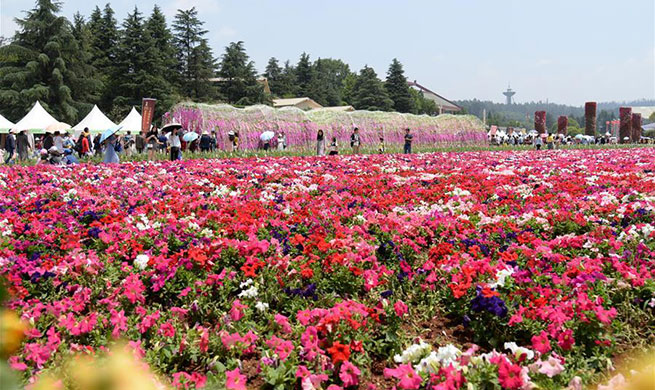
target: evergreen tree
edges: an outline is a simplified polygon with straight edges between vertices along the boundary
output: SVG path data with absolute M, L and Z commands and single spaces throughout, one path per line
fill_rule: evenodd
M 162 101 L 157 105 L 156 116 L 168 108 L 163 103 L 170 99 L 171 93 L 170 84 L 166 77 L 166 71 L 161 67 L 154 41 L 146 27 L 142 15 L 135 6 L 133 13 L 129 14 L 123 24 L 123 29 L 117 52 L 115 71 L 112 78 L 112 90 L 115 94 L 112 112 L 113 117 L 122 117 L 129 111 L 131 106 L 140 106 L 144 97 L 151 97 Z
M 119 33 L 116 20 L 114 16 L 114 12 L 110 5 L 106 4 L 103 11 L 96 6 L 90 17 L 88 25 L 92 40 L 91 45 L 91 63 L 98 73 L 98 77 L 104 86 L 98 106 L 107 113 L 112 109 L 115 92 L 111 88 L 114 84 L 111 79 L 112 75 L 116 73 L 115 69 L 119 37 Z
M 398 112 L 408 113 L 412 111 L 414 102 L 406 79 L 402 65 L 398 60 L 394 58 L 389 68 L 385 85 L 385 88 L 393 102 L 393 109 Z
M 277 95 L 280 97 L 289 98 L 297 96 L 298 91 L 295 68 L 291 66 L 289 61 L 287 60 L 281 72 L 280 78 L 277 89 Z
M 410 88 L 409 90 L 413 101 L 412 106 L 412 113 L 420 115 L 424 114 L 427 115 L 438 115 L 438 109 L 435 102 L 432 100 L 425 98 L 422 92 L 412 88 Z
M 215 69 L 215 62 L 213 55 L 205 37 L 207 30 L 203 29 L 204 22 L 199 20 L 197 11 L 194 7 L 188 10 L 179 10 L 173 23 L 174 36 L 174 40 L 177 51 L 178 70 L 179 74 L 178 85 L 181 93 L 185 96 L 203 100 L 211 98 L 212 90 L 208 85 L 209 79 L 214 75 Z M 207 83 L 207 87 L 202 85 Z
M 392 110 L 393 102 L 388 96 L 383 84 L 378 78 L 377 74 L 372 68 L 365 66 L 361 71 L 354 86 L 353 97 L 353 104 L 355 108 L 359 110 L 382 111 L 387 111 Z
M 350 73 L 345 76 L 341 84 L 341 89 L 342 103 L 345 103 L 349 105 L 353 105 L 355 85 L 357 81 L 357 75 L 354 73 Z
M 275 57 L 269 58 L 269 60 L 263 75 L 267 79 L 269 86 L 271 90 L 271 94 L 275 96 L 283 96 L 280 92 L 281 86 L 282 73 L 282 69 L 279 65 L 278 61 Z
M 229 103 L 235 103 L 241 105 L 246 105 L 265 102 L 266 98 L 262 87 L 257 81 L 254 63 L 251 61 L 246 53 L 243 41 L 230 43 L 223 54 L 218 74 L 223 80 L 220 85 L 221 92 Z
M 169 108 L 176 102 L 176 91 L 170 79 L 171 70 L 177 66 L 176 54 L 176 50 L 173 44 L 173 36 L 170 30 L 167 26 L 166 19 L 159 6 L 155 5 L 149 18 L 145 23 L 145 34 L 149 35 L 152 40 L 154 51 L 153 49 L 152 67 L 150 70 L 150 76 L 164 81 L 158 90 L 152 92 L 154 97 L 158 99 L 157 109 L 157 113 Z
M 28 12 L 25 18 L 17 20 L 19 29 L 15 36 L 13 43 L 0 48 L 0 105 L 9 119 L 16 120 L 25 114 L 38 99 L 58 120 L 74 123 L 78 120 L 78 107 L 82 104 L 74 94 L 80 91 L 93 92 L 87 83 L 86 74 L 73 64 L 79 52 L 78 42 L 73 35 L 71 23 L 64 17 L 56 16 L 60 9 L 59 3 L 49 0 L 38 0 L 34 9 Z
M 298 91 L 299 94 L 303 96 L 307 96 L 309 92 L 309 88 L 313 77 L 313 70 L 309 55 L 303 52 L 297 65 L 295 68 L 295 73 Z
M 345 78 L 351 73 L 349 66 L 342 61 L 337 59 L 329 59 L 319 59 L 314 63 L 313 72 L 313 78 L 310 84 L 310 89 L 309 96 L 324 106 L 337 106 L 343 104 L 342 91 L 342 85 Z
M 82 116 L 86 115 L 99 100 L 103 85 L 95 68 L 92 64 L 92 49 L 93 39 L 89 28 L 83 16 L 79 12 L 74 15 L 73 19 L 72 34 L 75 38 L 78 44 L 78 50 L 77 55 L 73 57 L 69 67 L 73 70 L 73 74 L 71 78 L 71 86 L 72 94 L 75 98 L 79 102 L 76 107 Z

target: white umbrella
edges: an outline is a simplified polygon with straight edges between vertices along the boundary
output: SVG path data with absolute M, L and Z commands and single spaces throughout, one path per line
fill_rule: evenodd
M 198 134 L 195 132 L 186 132 L 188 133 L 184 134 L 183 139 L 185 142 L 192 142 L 199 138 Z
M 48 132 L 55 132 L 59 131 L 60 132 L 64 131 L 69 130 L 71 129 L 71 125 L 61 122 L 56 122 L 46 127 L 45 130 Z
M 275 137 L 275 133 L 272 131 L 266 131 L 260 135 L 260 140 L 264 142 L 266 142 L 274 138 Z

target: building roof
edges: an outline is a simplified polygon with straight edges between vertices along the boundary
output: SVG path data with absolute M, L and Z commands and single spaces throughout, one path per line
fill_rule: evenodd
M 302 97 L 300 98 L 277 99 L 273 99 L 273 106 L 277 108 L 282 107 L 287 107 L 294 106 L 305 105 L 312 109 L 322 108 L 322 106 L 309 97 Z
M 128 116 L 118 125 L 122 127 L 121 130 L 122 133 L 126 133 L 128 131 L 135 133 L 140 133 L 142 124 L 142 117 L 133 106 Z
M 41 105 L 38 100 L 28 114 L 24 117 L 16 124 L 15 128 L 19 130 L 26 130 L 40 132 L 44 132 L 47 127 L 53 124 L 58 122 L 55 118 L 50 115 Z
M 631 107 L 633 113 L 637 113 L 641 114 L 642 118 L 646 119 L 650 117 L 655 111 L 655 106 L 640 106 L 636 107 Z
M 408 85 L 417 89 L 423 93 L 425 98 L 429 99 L 434 101 L 438 107 L 442 110 L 449 111 L 461 111 L 461 107 L 436 93 L 421 85 L 415 81 L 408 81 Z
M 89 113 L 84 119 L 72 129 L 76 131 L 81 131 L 87 128 L 92 132 L 102 132 L 106 130 L 116 126 L 110 119 L 106 117 L 104 113 L 95 105 Z
M 312 109 L 315 110 L 333 111 L 338 112 L 350 112 L 355 111 L 354 107 L 350 105 L 346 105 L 348 106 L 338 106 L 324 107 Z

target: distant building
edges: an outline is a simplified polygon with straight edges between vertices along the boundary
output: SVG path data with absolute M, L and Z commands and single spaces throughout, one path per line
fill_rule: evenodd
M 633 113 L 640 113 L 643 119 L 648 119 L 654 112 L 655 114 L 655 106 L 638 106 L 636 107 L 631 107 Z
M 313 110 L 317 110 L 330 111 L 337 112 L 350 112 L 355 111 L 354 107 L 349 105 L 345 106 L 336 106 L 317 108 Z
M 516 92 L 512 90 L 510 86 L 508 84 L 508 88 L 507 91 L 503 92 L 503 96 L 504 94 L 506 97 L 506 103 L 507 105 L 511 105 L 512 103 L 512 99 Z
M 423 96 L 427 99 L 434 101 L 440 113 L 452 113 L 461 111 L 463 109 L 461 107 L 436 93 L 421 85 L 415 80 L 413 82 L 408 80 L 408 85 L 413 88 L 423 93 Z
M 308 110 L 322 108 L 322 106 L 309 97 L 303 97 L 299 98 L 277 99 L 273 99 L 273 105 L 275 108 L 292 107 L 296 107 L 303 110 Z

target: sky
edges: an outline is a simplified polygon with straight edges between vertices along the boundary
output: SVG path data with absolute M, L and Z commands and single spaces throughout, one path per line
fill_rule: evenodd
M 510 82 L 517 102 L 546 101 L 581 106 L 586 101 L 621 101 L 655 98 L 655 0 L 403 0 L 328 0 L 324 1 L 268 0 L 109 0 L 120 23 L 135 6 L 148 15 L 155 3 L 159 4 L 170 22 L 177 9 L 196 7 L 209 32 L 207 36 L 216 56 L 232 41 L 244 41 L 248 53 L 259 71 L 263 71 L 270 56 L 296 63 L 302 52 L 307 52 L 313 58 L 341 58 L 357 71 L 366 65 L 373 67 L 381 79 L 385 78 L 390 61 L 396 57 L 403 63 L 407 77 L 452 100 L 477 98 L 481 100 L 504 101 L 502 93 Z M 14 18 L 23 16 L 23 11 L 36 3 L 30 0 L 0 0 L 0 35 L 12 36 L 16 28 Z M 87 17 L 96 5 L 103 7 L 106 0 L 64 0 L 62 13 L 70 18 L 77 10 Z

